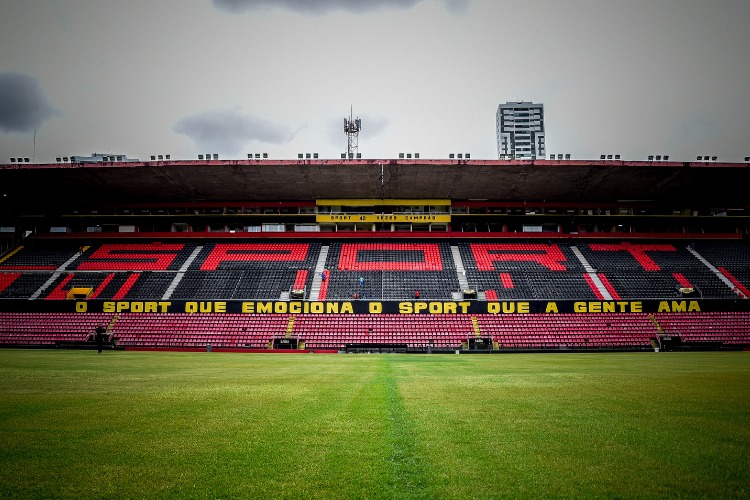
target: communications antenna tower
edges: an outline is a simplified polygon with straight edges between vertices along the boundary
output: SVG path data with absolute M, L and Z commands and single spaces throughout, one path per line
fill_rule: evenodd
M 353 109 L 350 107 L 350 117 L 344 119 L 344 131 L 347 136 L 348 141 L 347 156 L 349 158 L 353 158 L 357 155 L 358 149 L 358 136 L 361 129 L 361 121 L 358 116 L 355 120 L 353 117 Z

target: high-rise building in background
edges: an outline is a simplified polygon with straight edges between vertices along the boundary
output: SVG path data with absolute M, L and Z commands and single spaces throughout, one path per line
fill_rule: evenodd
M 545 159 L 546 155 L 543 105 L 530 102 L 508 102 L 499 105 L 496 116 L 498 159 Z

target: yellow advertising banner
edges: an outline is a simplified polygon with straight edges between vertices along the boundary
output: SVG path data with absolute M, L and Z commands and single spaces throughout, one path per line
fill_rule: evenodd
M 321 223 L 386 223 L 390 222 L 403 223 L 450 223 L 452 216 L 445 214 L 350 214 L 316 214 L 316 222 Z

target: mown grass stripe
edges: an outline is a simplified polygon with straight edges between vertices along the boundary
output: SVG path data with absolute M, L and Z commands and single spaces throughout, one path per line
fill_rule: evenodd
M 382 381 L 385 391 L 388 416 L 391 451 L 389 461 L 392 471 L 392 475 L 389 487 L 392 498 L 432 498 L 429 486 L 427 468 L 424 463 L 423 456 L 418 450 L 415 430 L 405 408 L 402 396 L 399 389 L 399 377 L 395 374 L 393 364 L 395 357 L 388 355 L 383 357 L 383 370 Z

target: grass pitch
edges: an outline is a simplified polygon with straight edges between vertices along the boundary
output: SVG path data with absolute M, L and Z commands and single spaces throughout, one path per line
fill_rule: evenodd
M 137 498 L 486 498 L 509 497 L 748 497 L 750 493 L 750 353 L 682 353 L 483 355 L 261 355 L 252 354 L 121 352 L 0 350 L 0 497 Z

